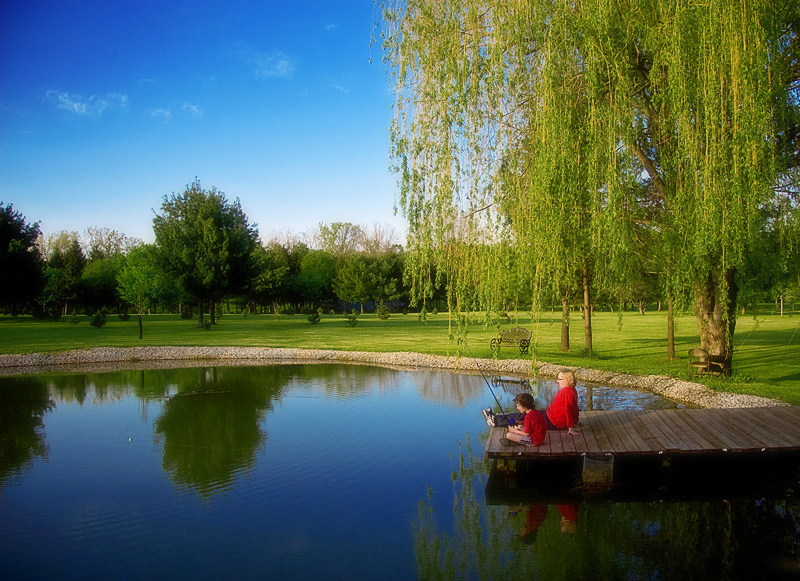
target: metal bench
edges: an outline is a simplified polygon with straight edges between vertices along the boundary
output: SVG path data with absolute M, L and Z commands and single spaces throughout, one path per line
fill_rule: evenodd
M 527 354 L 531 337 L 531 332 L 525 328 L 519 327 L 514 328 L 502 331 L 500 337 L 493 338 L 490 343 L 491 348 L 493 352 L 499 352 L 500 346 L 517 346 L 522 354 Z

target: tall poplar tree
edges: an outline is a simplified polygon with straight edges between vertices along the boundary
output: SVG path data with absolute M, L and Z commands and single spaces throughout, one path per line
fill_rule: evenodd
M 463 0 L 457 3 L 411 0 L 392 5 L 386 12 L 385 46 L 396 84 L 396 114 L 392 137 L 400 180 L 400 205 L 409 222 L 410 261 L 418 294 L 431 291 L 424 273 L 441 271 L 449 283 L 455 308 L 467 293 L 480 298 L 482 308 L 494 308 L 502 264 L 527 275 L 535 305 L 546 291 L 579 287 L 586 295 L 587 335 L 590 339 L 590 282 L 600 286 L 632 276 L 631 257 L 640 232 L 658 257 L 662 283 L 670 298 L 692 289 L 702 345 L 730 372 L 738 277 L 763 233 L 763 209 L 772 199 L 777 176 L 797 159 L 798 4 L 793 0 L 739 0 L 716 2 L 657 0 L 505 1 Z M 482 251 L 462 252 L 469 245 L 481 245 Z

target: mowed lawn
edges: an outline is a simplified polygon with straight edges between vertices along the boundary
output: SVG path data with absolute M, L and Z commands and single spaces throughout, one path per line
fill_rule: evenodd
M 0 353 L 52 352 L 97 347 L 164 346 L 262 346 L 367 351 L 405 351 L 434 354 L 492 357 L 488 341 L 497 334 L 497 324 L 484 328 L 482 315 L 474 315 L 465 337 L 471 353 L 450 338 L 451 333 L 458 335 L 456 324 L 450 326 L 447 314 L 428 315 L 427 323 L 421 323 L 415 313 L 395 314 L 383 322 L 372 315 L 362 315 L 355 327 L 350 327 L 343 315 L 324 315 L 318 325 L 309 324 L 306 315 L 284 316 L 225 314 L 211 330 L 198 329 L 195 320 L 182 320 L 176 315 L 147 315 L 144 320 L 144 337 L 140 342 L 135 316 L 124 322 L 110 315 L 106 325 L 99 329 L 89 326 L 89 317 L 81 317 L 78 324 L 72 324 L 67 316 L 60 322 L 36 321 L 29 317 L 0 317 Z M 699 345 L 696 319 L 690 315 L 679 316 L 676 322 L 676 361 L 669 361 L 666 350 L 666 313 L 650 312 L 643 315 L 633 312 L 623 314 L 602 312 L 592 316 L 594 357 L 584 356 L 583 320 L 577 312 L 572 318 L 570 353 L 560 352 L 560 313 L 543 313 L 537 321 L 528 313 L 520 313 L 516 323 L 534 332 L 535 349 L 531 350 L 538 361 L 642 375 L 665 375 L 681 378 L 688 378 L 687 350 Z M 777 398 L 796 405 L 800 404 L 800 316 L 766 314 L 739 316 L 735 337 L 734 376 L 729 379 L 704 378 L 700 380 L 712 389 Z M 501 358 L 521 358 L 518 350 L 505 346 L 500 353 Z M 500 329 L 515 326 L 503 319 Z

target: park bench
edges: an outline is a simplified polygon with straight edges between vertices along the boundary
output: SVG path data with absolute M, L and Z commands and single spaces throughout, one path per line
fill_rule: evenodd
M 494 337 L 490 342 L 491 350 L 499 352 L 500 346 L 517 346 L 522 354 L 527 354 L 531 336 L 531 331 L 521 327 L 517 327 L 512 329 L 502 330 L 500 338 Z
M 703 349 L 691 349 L 688 351 L 689 361 L 689 375 L 691 376 L 693 372 L 699 375 L 706 374 L 718 375 L 723 373 L 722 366 L 712 360 L 707 351 Z

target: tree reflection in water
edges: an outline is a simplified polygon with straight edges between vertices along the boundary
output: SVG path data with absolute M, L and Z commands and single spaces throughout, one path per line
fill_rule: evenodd
M 14 377 L 3 381 L 0 385 L 0 485 L 19 473 L 37 457 L 46 457 L 46 444 L 43 429 L 43 417 L 55 405 L 50 397 L 47 381 L 39 377 Z
M 206 368 L 183 370 L 178 390 L 164 405 L 163 412 L 155 422 L 155 438 L 163 443 L 162 467 L 178 488 L 191 490 L 207 500 L 214 494 L 228 489 L 234 481 L 252 470 L 258 450 L 265 444 L 266 436 L 260 426 L 274 399 L 292 376 L 286 368 L 274 367 L 259 370 L 258 379 L 254 380 L 252 371 L 234 367 Z
M 742 495 L 740 491 L 730 498 L 720 495 L 694 499 L 682 495 L 645 500 L 603 498 L 587 500 L 579 494 L 535 489 L 515 490 L 522 483 L 515 478 L 507 481 L 509 503 L 494 504 L 488 487 L 491 472 L 468 440 L 460 453 L 458 472 L 453 474 L 453 511 L 436 511 L 437 493 L 449 497 L 452 492 L 428 490 L 428 496 L 420 502 L 415 532 L 415 546 L 420 579 L 487 579 L 491 578 L 560 579 L 717 579 L 772 578 L 799 572 L 797 559 L 800 554 L 800 508 L 797 466 L 778 470 L 786 478 L 780 484 L 766 478 L 772 500 L 760 497 L 761 489 Z

